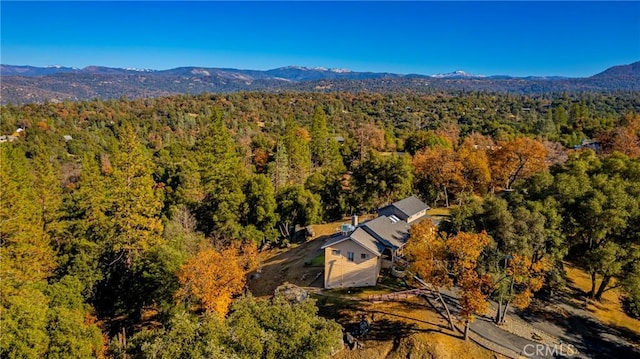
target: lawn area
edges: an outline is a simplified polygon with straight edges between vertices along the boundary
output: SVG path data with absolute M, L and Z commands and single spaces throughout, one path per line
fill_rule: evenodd
M 432 208 L 426 211 L 427 215 L 441 217 L 446 217 L 450 216 L 451 211 L 454 207 L 448 207 L 450 208 L 444 207 L 439 207 L 435 208 Z
M 314 232 L 314 238 L 322 236 L 327 236 L 332 235 L 339 232 L 341 224 L 351 223 L 351 217 L 344 217 L 342 220 L 323 224 L 316 224 L 312 225 Z M 362 223 L 368 220 L 374 219 L 378 216 L 374 213 L 372 214 L 362 214 L 358 216 L 359 222 Z
M 323 267 L 325 258 L 324 252 L 322 252 L 322 253 L 312 259 L 310 263 L 310 266 L 321 267 Z
M 640 320 L 632 318 L 625 313 L 622 307 L 621 299 L 621 294 L 618 288 L 616 288 L 604 293 L 601 302 L 591 301 L 587 308 L 591 312 L 604 324 L 623 328 L 640 335 Z M 589 274 L 581 269 L 566 262 L 564 266 L 569 282 L 569 284 L 585 293 L 589 292 L 591 285 L 591 280 Z M 583 303 L 573 303 L 579 305 Z

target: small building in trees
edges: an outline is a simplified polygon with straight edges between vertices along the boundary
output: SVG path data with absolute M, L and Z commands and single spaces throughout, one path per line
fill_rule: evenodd
M 340 232 L 330 237 L 322 247 L 325 253 L 324 274 L 324 288 L 330 288 L 363 287 L 376 285 L 381 269 L 391 267 L 396 260 L 402 255 L 402 250 L 409 238 L 409 229 L 412 223 L 422 220 L 426 217 L 426 210 L 430 208 L 417 198 L 412 196 L 379 209 L 377 218 L 363 223 L 358 223 L 358 217 L 354 216 L 351 224 L 342 225 Z
M 597 153 L 599 153 L 601 148 L 601 144 L 599 141 L 591 139 L 582 139 L 581 143 L 579 145 L 575 145 L 573 149 L 590 149 L 596 152 Z

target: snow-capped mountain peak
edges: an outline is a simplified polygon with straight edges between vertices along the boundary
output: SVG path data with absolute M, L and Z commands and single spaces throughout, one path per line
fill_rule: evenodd
M 124 69 L 128 71 L 145 72 L 154 72 L 155 70 L 143 68 L 139 68 L 129 67 Z
M 342 68 L 333 68 L 319 67 L 315 67 L 297 66 L 293 65 L 291 66 L 286 66 L 281 68 L 275 69 L 273 70 L 291 70 L 312 71 L 328 72 L 341 73 L 348 73 L 352 72 L 351 70 Z
M 431 75 L 431 77 L 436 78 L 480 78 L 487 77 L 484 75 L 479 75 L 466 73 L 466 72 L 462 70 L 458 70 L 450 73 L 438 74 Z

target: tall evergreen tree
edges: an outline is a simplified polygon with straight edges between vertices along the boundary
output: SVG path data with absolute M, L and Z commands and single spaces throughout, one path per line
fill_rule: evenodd
M 260 231 L 267 240 L 275 240 L 277 237 L 277 231 L 275 227 L 278 220 L 278 217 L 276 213 L 277 205 L 275 198 L 275 192 L 272 184 L 268 177 L 264 175 L 258 174 L 250 178 L 245 188 L 246 200 L 244 207 L 244 211 L 246 218 L 246 224 L 255 226 Z
M 327 126 L 326 117 L 323 109 L 319 106 L 317 106 L 312 119 L 310 148 L 312 156 L 313 165 L 316 167 L 320 167 L 326 163 L 329 143 L 329 134 Z
M 90 293 L 94 284 L 103 277 L 99 265 L 99 259 L 103 251 L 107 239 L 111 237 L 112 227 L 107 216 L 109 201 L 111 197 L 106 184 L 107 178 L 101 174 L 97 158 L 93 153 L 86 153 L 83 158 L 79 180 L 75 185 L 75 189 L 70 195 L 65 204 L 66 219 L 68 223 L 67 235 L 54 247 L 61 254 L 59 258 L 60 266 L 59 274 L 75 276 L 85 285 L 85 292 Z
M 287 146 L 284 140 L 279 140 L 276 145 L 275 161 L 271 172 L 275 190 L 279 190 L 287 186 L 289 182 L 290 164 Z
M 303 184 L 310 172 L 312 168 L 310 146 L 310 134 L 303 128 L 298 126 L 291 117 L 285 121 L 286 131 L 284 141 L 288 150 L 289 166 L 289 181 L 293 184 Z
M 62 191 L 60 183 L 60 173 L 59 164 L 54 155 L 48 147 L 43 144 L 39 144 L 33 160 L 34 189 L 37 194 L 37 204 L 41 209 L 43 230 L 53 237 L 58 236 L 62 230 L 61 226 Z
M 152 176 L 153 170 L 150 158 L 143 147 L 139 142 L 135 133 L 130 127 L 125 125 L 120 136 L 120 148 L 113 161 L 114 169 L 112 183 L 112 190 L 113 196 L 110 204 L 109 213 L 113 230 L 113 237 L 108 239 L 109 246 L 115 257 L 114 261 L 123 260 L 129 265 L 151 247 L 162 243 L 161 235 L 163 228 L 162 223 L 159 218 L 162 205 L 155 181 Z
M 326 169 L 330 169 L 336 173 L 344 172 L 345 169 L 339 149 L 338 144 L 330 135 L 328 130 L 326 116 L 324 111 L 319 105 L 315 110 L 312 121 L 310 147 L 313 165 L 317 168 L 323 167 Z
M 0 294 L 0 357 L 39 358 L 44 357 L 49 341 L 46 329 L 48 300 L 44 292 L 46 285 L 54 267 L 54 257 L 49 244 L 49 237 L 44 229 L 43 212 L 37 201 L 38 197 L 33 188 L 34 178 L 31 173 L 23 151 L 3 144 L 0 148 L 0 199 Z
M 243 188 L 246 178 L 246 174 L 240 158 L 237 154 L 230 134 L 224 123 L 222 116 L 219 111 L 215 111 L 212 119 L 206 124 L 207 128 L 196 143 L 195 150 L 198 161 L 201 181 L 205 196 L 202 204 L 198 211 L 201 227 L 205 233 L 224 238 L 233 238 L 238 235 L 240 228 L 239 224 L 240 220 L 241 207 L 245 199 Z

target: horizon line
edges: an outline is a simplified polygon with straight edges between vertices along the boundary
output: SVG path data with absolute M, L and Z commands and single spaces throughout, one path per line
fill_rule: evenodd
M 429 74 L 419 73 L 408 73 L 384 71 L 363 71 L 340 67 L 311 66 L 297 65 L 288 65 L 262 70 L 258 69 L 231 67 L 200 66 L 196 65 L 184 65 L 162 69 L 158 69 L 132 66 L 126 67 L 117 67 L 105 65 L 88 65 L 83 67 L 69 66 L 56 64 L 40 66 L 26 64 L 22 65 L 8 64 L 1 63 L 0 66 L 26 67 L 39 68 L 64 68 L 78 70 L 82 70 L 93 67 L 112 69 L 119 69 L 128 71 L 149 72 L 159 72 L 173 70 L 181 68 L 196 68 L 226 70 L 251 71 L 267 72 L 274 70 L 293 68 L 305 70 L 309 70 L 326 71 L 338 73 L 342 72 L 349 73 L 359 73 L 388 74 L 406 76 L 416 75 L 430 77 L 436 77 L 440 75 L 452 75 L 461 72 L 469 77 L 481 78 L 502 77 L 502 76 L 515 78 L 542 77 L 558 77 L 572 79 L 588 78 L 614 67 L 632 65 L 640 61 L 630 63 L 615 65 L 604 69 L 588 76 L 547 75 L 524 75 L 494 74 L 489 75 L 469 73 L 461 69 L 451 70 L 453 71 Z

